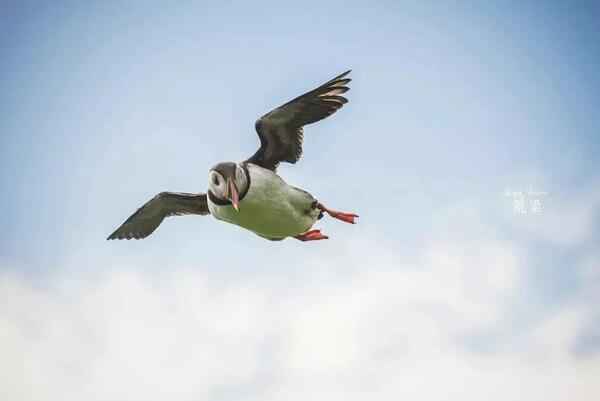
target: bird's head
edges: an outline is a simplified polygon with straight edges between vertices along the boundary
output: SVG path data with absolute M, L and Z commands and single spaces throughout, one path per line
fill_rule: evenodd
M 231 204 L 237 212 L 239 211 L 240 193 L 244 193 L 248 190 L 249 181 L 245 170 L 239 165 L 233 162 L 221 162 L 209 170 L 209 190 L 215 198 L 227 204 Z

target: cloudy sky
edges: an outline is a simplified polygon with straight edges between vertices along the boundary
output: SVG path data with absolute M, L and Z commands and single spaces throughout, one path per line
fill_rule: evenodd
M 0 8 L 0 171 L 2 222 L 0 237 L 0 399 L 7 400 L 391 400 L 597 400 L 600 394 L 600 215 L 599 128 L 600 9 L 589 2 L 483 2 L 479 5 L 445 6 L 437 2 L 331 2 L 176 2 L 3 2 Z M 291 240 L 274 243 L 208 217 L 171 218 L 146 241 L 104 241 L 109 232 L 158 191 L 205 191 L 208 168 L 220 160 L 244 160 L 259 146 L 253 125 L 258 115 L 352 67 L 350 103 L 332 118 L 306 129 L 303 159 L 296 166 L 284 165 L 278 171 L 288 182 L 308 190 L 332 207 L 360 213 L 360 224 L 353 226 L 325 218 L 317 224 L 331 240 L 308 243 Z

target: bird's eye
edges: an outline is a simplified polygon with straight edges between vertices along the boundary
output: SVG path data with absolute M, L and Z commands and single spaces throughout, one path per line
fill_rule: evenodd
M 218 186 L 219 184 L 219 179 L 217 175 L 215 175 L 217 174 L 213 175 L 213 180 L 212 178 L 213 184 Z

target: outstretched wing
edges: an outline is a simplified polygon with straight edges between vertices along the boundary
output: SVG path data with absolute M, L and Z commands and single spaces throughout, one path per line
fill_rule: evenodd
M 340 109 L 348 100 L 341 95 L 350 90 L 346 85 L 352 80 L 346 77 L 351 71 L 349 70 L 325 83 L 317 88 L 298 97 L 266 114 L 256 121 L 255 127 L 261 142 L 260 149 L 246 161 L 274 171 L 280 162 L 294 163 L 299 160 L 302 154 L 303 126 L 322 120 Z
M 107 238 L 108 240 L 117 239 L 140 239 L 145 238 L 155 231 L 156 229 L 166 217 L 177 215 L 186 215 L 190 214 L 203 215 L 209 214 L 206 194 L 198 194 L 167 192 L 161 192 L 143 205 L 132 215 L 114 232 Z

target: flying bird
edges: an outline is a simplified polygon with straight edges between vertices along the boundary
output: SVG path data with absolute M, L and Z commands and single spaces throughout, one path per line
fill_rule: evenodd
M 349 70 L 306 93 L 265 114 L 256 121 L 255 126 L 260 142 L 260 148 L 249 158 L 242 162 L 220 162 L 210 169 L 208 176 L 208 192 L 204 193 L 161 192 L 142 206 L 106 239 L 142 239 L 152 234 L 166 217 L 184 215 L 211 215 L 220 220 L 243 227 L 266 239 L 276 241 L 291 237 L 304 241 L 329 239 L 318 229 L 312 229 L 313 225 L 326 214 L 342 221 L 354 224 L 358 215 L 329 209 L 307 191 L 287 184 L 277 173 L 277 167 L 281 162 L 296 163 L 302 156 L 303 127 L 321 120 L 333 114 L 349 101 L 342 95 L 349 90 Z

